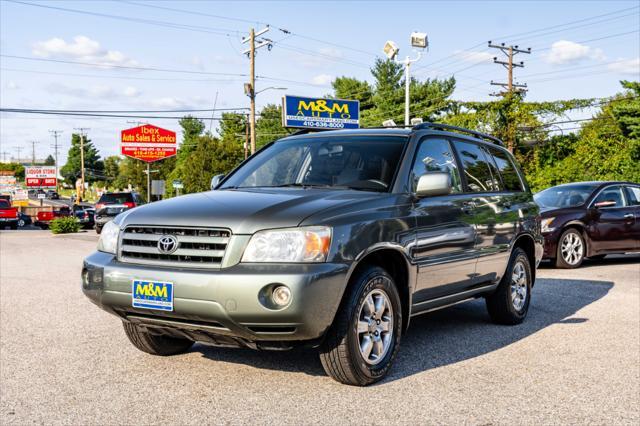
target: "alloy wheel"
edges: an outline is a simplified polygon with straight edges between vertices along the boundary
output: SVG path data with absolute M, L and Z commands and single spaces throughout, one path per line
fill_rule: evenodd
M 581 238 L 576 234 L 571 232 L 566 234 L 561 243 L 561 254 L 565 262 L 570 265 L 574 265 L 578 264 L 581 260 L 583 256 L 584 252 L 584 245 Z
M 518 311 L 522 310 L 526 302 L 528 287 L 528 280 L 526 272 L 526 268 L 522 260 L 518 260 L 515 264 L 512 272 L 511 285 L 511 300 L 514 308 Z
M 377 289 L 373 289 L 365 298 L 359 308 L 357 328 L 357 333 L 360 353 L 365 362 L 371 365 L 376 365 L 384 358 L 393 342 L 393 332 L 394 328 L 393 319 L 393 309 L 388 295 L 383 290 Z

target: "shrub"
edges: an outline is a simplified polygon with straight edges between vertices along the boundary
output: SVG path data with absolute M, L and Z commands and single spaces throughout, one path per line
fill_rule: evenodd
M 51 232 L 55 234 L 68 233 L 73 233 L 78 232 L 81 226 L 75 217 L 60 217 L 56 218 L 51 222 L 50 227 Z

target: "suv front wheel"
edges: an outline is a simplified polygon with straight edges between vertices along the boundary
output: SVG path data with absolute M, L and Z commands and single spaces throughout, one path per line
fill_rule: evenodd
M 160 335 L 156 335 L 152 334 L 144 328 L 128 322 L 123 322 L 124 330 L 131 343 L 137 348 L 142 351 L 154 355 L 167 356 L 186 352 L 194 343 L 192 340 Z
M 365 268 L 354 277 L 334 321 L 320 349 L 320 358 L 325 371 L 334 379 L 345 384 L 363 386 L 376 382 L 385 376 L 390 368 L 398 350 L 402 331 L 402 316 L 400 298 L 394 280 L 383 268 L 370 266 Z

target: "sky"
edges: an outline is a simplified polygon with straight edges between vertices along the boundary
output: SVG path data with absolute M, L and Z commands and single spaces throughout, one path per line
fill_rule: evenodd
M 0 0 L 0 107 L 11 108 L 118 111 L 202 109 L 248 107 L 249 99 L 244 95 L 243 84 L 248 81 L 249 61 L 242 52 L 246 47 L 241 41 L 251 28 L 271 28 L 264 36 L 273 41 L 271 50 L 260 48 L 256 58 L 257 90 L 271 88 L 257 95 L 257 110 L 269 103 L 279 103 L 282 95 L 322 96 L 331 93 L 331 80 L 340 75 L 372 81 L 370 68 L 387 40 L 394 40 L 400 48 L 400 57 L 416 56 L 409 43 L 411 31 L 427 32 L 430 46 L 412 67 L 412 75 L 419 79 L 457 77 L 455 99 L 485 101 L 500 87 L 490 86 L 490 81 L 505 82 L 506 70 L 492 61 L 494 56 L 505 59 L 500 51 L 486 47 L 489 40 L 532 49 L 530 54 L 518 54 L 515 60 L 524 62 L 524 67 L 515 69 L 515 80 L 528 86 L 527 100 L 533 101 L 611 96 L 620 90 L 619 80 L 640 80 L 640 1 L 426 1 L 314 2 L 292 1 L 271 2 L 157 1 L 68 1 Z M 103 157 L 118 154 L 121 129 L 137 126 L 125 118 L 69 117 L 0 113 L 0 160 L 30 157 L 34 140 L 38 159 L 53 153 L 51 130 L 61 130 L 59 164 L 64 164 L 73 129 L 84 127 Z M 177 119 L 143 119 L 148 122 L 180 133 Z M 221 111 L 205 122 L 215 132 Z M 588 111 L 569 114 L 570 118 L 582 118 Z M 197 112 L 196 116 L 210 118 L 212 112 Z

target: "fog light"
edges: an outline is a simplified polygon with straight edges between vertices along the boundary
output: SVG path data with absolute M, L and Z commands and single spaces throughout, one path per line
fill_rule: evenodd
M 291 299 L 291 293 L 289 288 L 285 286 L 281 285 L 274 288 L 272 295 L 272 299 L 275 304 L 279 306 L 284 306 L 288 305 Z

